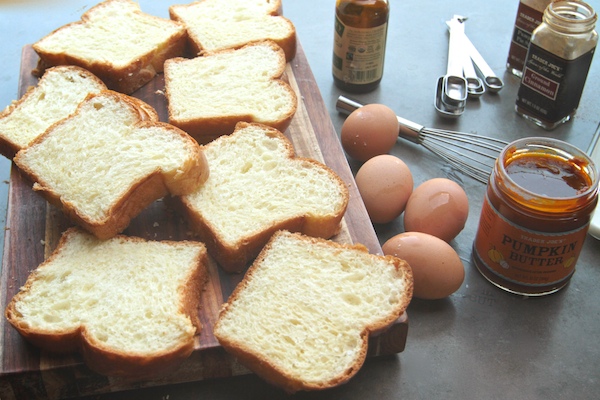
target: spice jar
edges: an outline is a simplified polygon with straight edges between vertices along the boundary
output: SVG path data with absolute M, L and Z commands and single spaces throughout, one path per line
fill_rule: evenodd
M 507 70 L 516 76 L 521 77 L 524 64 L 533 31 L 541 24 L 544 11 L 551 2 L 551 0 L 521 0 L 519 4 L 507 60 Z
M 595 27 L 597 16 L 592 7 L 581 1 L 574 0 L 552 2 L 545 10 L 542 23 L 534 30 L 527 55 L 515 107 L 517 113 L 546 129 L 551 129 L 571 119 L 578 107 L 598 39 Z
M 388 0 L 336 0 L 332 70 L 334 82 L 336 86 L 349 92 L 362 93 L 374 90 L 379 84 L 383 75 L 389 13 L 389 5 Z
M 521 139 L 507 145 L 499 155 L 489 180 L 473 249 L 473 261 L 476 267 L 486 279 L 501 288 L 513 293 L 535 296 L 556 292 L 567 284 L 575 271 L 576 262 L 583 245 L 592 215 L 598 200 L 598 175 L 595 165 L 584 152 L 569 144 L 556 139 L 535 137 Z

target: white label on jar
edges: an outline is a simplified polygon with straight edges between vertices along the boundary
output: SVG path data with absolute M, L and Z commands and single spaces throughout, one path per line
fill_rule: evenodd
M 479 227 L 475 241 L 474 248 L 475 254 L 484 266 L 493 274 L 513 283 L 531 287 L 552 285 L 563 281 L 574 273 L 576 263 L 587 233 L 588 223 L 572 231 L 550 233 L 528 229 L 509 220 L 500 213 L 491 203 L 487 194 L 482 209 Z
M 522 80 L 517 96 L 517 105 L 526 110 L 532 115 L 549 122 L 556 122 L 575 111 L 578 107 L 593 56 L 595 48 L 573 60 L 566 60 L 531 42 L 529 49 Z
M 364 84 L 374 82 L 382 78 L 386 41 L 387 22 L 381 25 L 373 28 L 354 28 L 346 25 L 336 16 L 335 26 L 333 58 L 333 75 L 346 83 L 357 84 Z

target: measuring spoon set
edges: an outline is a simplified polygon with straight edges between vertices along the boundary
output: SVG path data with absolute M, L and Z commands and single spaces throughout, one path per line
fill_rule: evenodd
M 434 103 L 435 108 L 441 115 L 449 117 L 458 117 L 464 112 L 467 98 L 478 98 L 487 91 L 494 93 L 500 91 L 504 85 L 502 80 L 492 70 L 467 36 L 464 29 L 464 22 L 467 18 L 456 14 L 451 20 L 446 21 L 449 31 L 449 40 L 448 61 L 446 74 L 438 78 Z

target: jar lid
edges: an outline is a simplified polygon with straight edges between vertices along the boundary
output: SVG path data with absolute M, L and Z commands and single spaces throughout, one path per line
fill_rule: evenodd
M 569 0 L 565 1 L 558 1 L 550 3 L 545 10 L 543 17 L 544 22 L 552 26 L 552 28 L 560 32 L 567 33 L 585 33 L 593 30 L 597 20 L 597 15 L 593 8 L 588 4 L 582 1 L 576 0 Z

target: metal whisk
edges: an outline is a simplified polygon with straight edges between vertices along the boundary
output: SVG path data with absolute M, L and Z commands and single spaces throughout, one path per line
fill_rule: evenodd
M 400 127 L 398 136 L 415 143 L 421 145 L 446 161 L 458 170 L 482 183 L 487 182 L 495 161 L 501 151 L 508 143 L 500 139 L 482 136 L 475 134 L 439 129 L 431 129 L 397 116 Z M 340 113 L 349 114 L 364 105 L 340 95 L 336 103 L 336 108 Z

